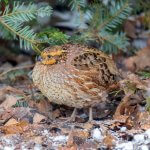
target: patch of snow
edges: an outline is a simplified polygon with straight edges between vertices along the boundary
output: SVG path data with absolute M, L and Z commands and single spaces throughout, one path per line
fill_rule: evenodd
M 5 137 L 2 137 L 2 141 L 9 145 L 12 144 L 11 140 Z
M 137 142 L 144 142 L 145 138 L 145 135 L 143 134 L 138 134 L 134 135 L 134 141 Z
M 5 146 L 3 150 L 14 150 L 14 147 Z
M 35 150 L 42 150 L 43 149 L 41 145 L 39 144 L 35 144 L 34 149 Z
M 56 142 L 66 142 L 68 140 L 68 136 L 61 135 L 59 136 L 54 137 L 53 141 Z
M 150 137 L 150 129 L 149 129 L 144 133 L 146 134 L 149 139 Z
M 25 149 L 23 145 L 21 148 L 21 150 L 28 150 L 26 147 Z
M 43 135 L 48 135 L 49 134 L 48 130 L 45 129 L 43 132 Z
M 95 128 L 92 132 L 92 138 L 97 141 L 101 141 L 103 138 L 103 136 L 99 128 Z
M 116 148 L 116 149 L 120 149 L 119 150 L 121 149 L 124 150 L 133 150 L 133 143 L 132 142 L 128 142 L 126 143 L 122 143 L 117 145 Z
M 128 129 L 125 127 L 121 127 L 120 131 L 123 132 L 124 132 Z
M 141 150 L 149 150 L 148 146 L 147 145 L 143 145 L 138 148 Z

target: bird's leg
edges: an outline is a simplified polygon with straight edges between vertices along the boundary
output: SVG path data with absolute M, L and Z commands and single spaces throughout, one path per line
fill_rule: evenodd
M 93 116 L 92 107 L 90 107 L 89 110 L 89 122 L 93 121 Z
M 74 108 L 72 115 L 64 122 L 74 122 L 75 120 L 77 109 L 78 108 Z
M 76 114 L 77 110 L 77 108 L 74 108 L 73 112 L 70 118 L 71 121 L 75 121 Z

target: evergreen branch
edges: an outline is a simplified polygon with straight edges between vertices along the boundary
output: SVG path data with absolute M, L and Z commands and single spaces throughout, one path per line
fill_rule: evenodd
M 23 2 L 20 6 L 20 3 L 16 2 L 14 2 L 13 9 L 11 10 L 9 6 L 10 5 L 7 5 L 2 15 L 1 17 L 0 15 L 0 29 L 4 29 L 1 34 L 4 38 L 8 36 L 9 32 L 12 36 L 13 34 L 13 39 L 19 39 L 21 48 L 29 49 L 35 45 L 41 43 L 41 41 L 36 39 L 36 33 L 28 26 L 24 26 L 24 22 L 30 21 L 34 19 L 38 16 L 42 17 L 51 15 L 51 10 L 52 10 L 50 6 L 44 7 L 42 7 L 38 9 L 36 5 L 30 3 L 27 8 L 26 6 Z
M 110 10 L 110 14 L 112 15 L 107 16 L 104 19 L 97 29 L 97 31 L 99 31 L 103 29 L 105 29 L 106 31 L 106 29 L 111 31 L 114 27 L 115 29 L 117 25 L 122 23 L 122 21 L 126 19 L 130 13 L 131 11 L 131 9 L 127 0 L 126 2 L 121 1 L 120 3 L 116 3 L 116 6 L 115 7 L 111 7 Z
M 10 32 L 4 28 L 4 26 L 0 24 L 0 37 L 3 39 L 11 40 L 13 37 L 11 33 L 12 32 Z
M 50 6 L 42 7 L 38 9 L 36 5 L 34 4 L 32 4 L 30 3 L 27 8 L 26 6 L 23 2 L 20 6 L 20 3 L 18 2 L 14 2 L 13 8 L 12 11 L 9 7 L 9 5 L 7 5 L 4 12 L 3 13 L 2 18 L 9 20 L 12 22 L 26 22 L 30 21 L 34 19 L 38 16 L 42 17 L 46 16 L 50 16 L 52 12 L 52 10 Z
M 86 1 L 84 0 L 70 0 L 69 6 L 71 6 L 71 10 L 79 10 L 81 6 L 82 7 L 86 7 L 85 6 Z
M 23 25 L 19 23 L 15 25 L 14 24 L 10 24 L 10 22 L 5 22 L 5 19 L 4 21 L 1 17 L 0 20 L 0 24 L 2 24 L 5 28 L 12 33 L 13 33 L 14 37 L 15 40 L 17 37 L 18 36 L 20 40 L 20 46 L 21 48 L 25 47 L 23 48 L 28 49 L 31 47 L 32 47 L 33 44 L 37 44 L 38 42 L 39 41 L 35 40 L 36 34 L 31 30 L 29 26 L 23 27 Z
M 68 42 L 69 36 L 60 31 L 58 30 L 60 29 L 52 28 L 49 28 L 45 29 L 39 33 L 38 33 L 37 37 L 44 43 L 49 43 L 51 45 L 59 45 L 64 44 Z
M 102 48 L 105 52 L 112 53 L 117 53 L 118 48 L 120 50 L 125 50 L 125 49 L 128 45 L 129 44 L 127 39 L 124 33 L 120 32 L 122 33 L 117 33 L 112 35 L 111 33 L 104 31 L 103 31 L 98 34 L 99 40 L 100 38 L 102 42 L 103 40 Z

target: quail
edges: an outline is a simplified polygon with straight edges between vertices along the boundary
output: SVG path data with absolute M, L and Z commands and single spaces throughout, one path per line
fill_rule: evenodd
M 116 77 L 119 76 L 119 72 L 112 58 L 103 52 L 95 48 L 91 48 L 87 46 L 78 44 L 65 44 L 61 46 L 55 46 L 44 49 L 41 53 L 41 60 L 36 63 L 32 74 L 33 82 L 43 94 L 48 98 L 50 102 L 66 105 L 70 107 L 75 107 L 71 117 L 72 121 L 74 121 L 77 108 L 89 108 L 89 121 L 93 120 L 92 113 L 92 107 L 104 101 L 103 95 L 108 89 L 112 85 L 117 82 Z

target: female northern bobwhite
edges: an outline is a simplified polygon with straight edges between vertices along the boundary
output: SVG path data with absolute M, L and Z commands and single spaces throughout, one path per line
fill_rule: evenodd
M 97 104 L 103 102 L 103 94 L 106 92 L 110 85 L 114 83 L 116 78 L 119 74 L 115 64 L 111 58 L 102 52 L 96 49 L 88 47 L 81 45 L 66 44 L 62 46 L 56 46 L 45 49 L 41 54 L 41 61 L 37 62 L 33 70 L 33 75 L 32 73 L 33 81 L 35 84 L 48 99 L 52 102 L 59 104 L 63 104 L 75 108 L 73 113 L 71 117 L 73 121 L 75 118 L 76 108 L 90 107 L 89 120 L 92 120 L 92 107 Z

